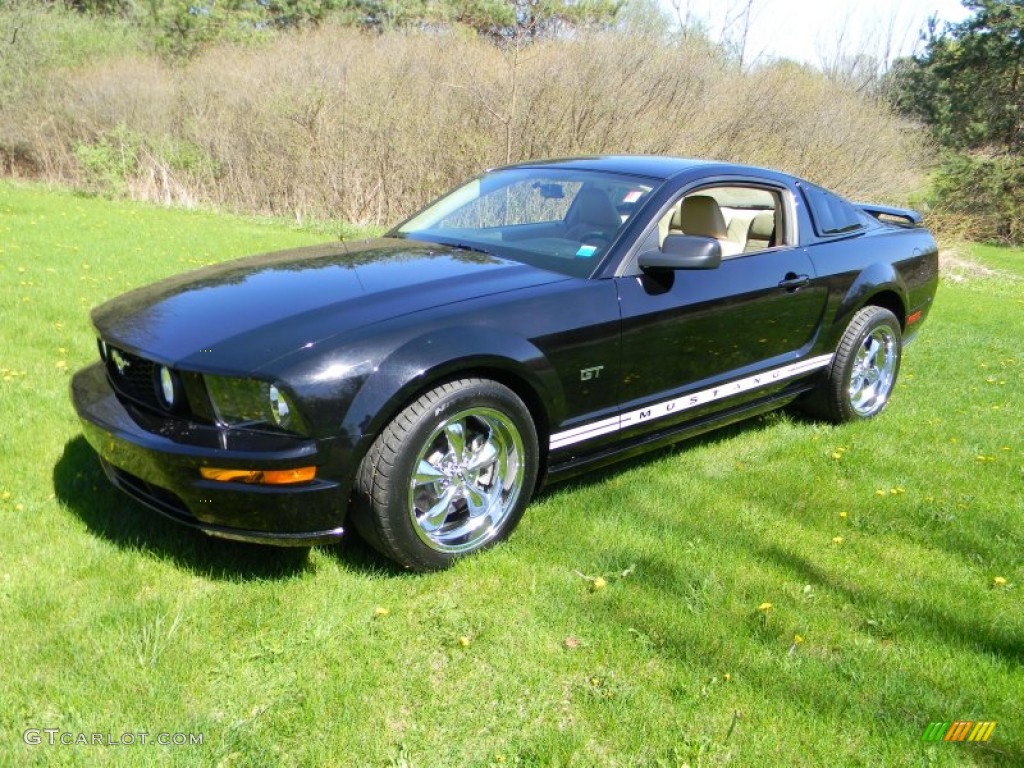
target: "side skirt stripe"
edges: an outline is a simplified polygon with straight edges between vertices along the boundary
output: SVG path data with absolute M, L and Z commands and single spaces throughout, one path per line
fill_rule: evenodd
M 550 449 L 555 450 L 602 435 L 626 429 L 642 423 L 659 419 L 693 408 L 722 399 L 758 389 L 826 367 L 831 361 L 834 355 L 826 354 L 724 384 L 715 387 L 651 405 L 585 425 L 553 434 L 550 439 Z

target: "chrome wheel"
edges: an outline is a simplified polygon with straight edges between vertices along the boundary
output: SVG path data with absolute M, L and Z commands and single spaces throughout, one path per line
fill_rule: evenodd
M 461 553 L 481 547 L 501 532 L 502 524 L 513 511 L 523 489 L 525 469 L 523 439 L 514 422 L 505 414 L 492 408 L 474 407 L 454 414 L 433 431 L 415 461 L 409 489 L 409 509 L 416 535 L 429 549 L 446 553 Z
M 856 353 L 852 366 L 848 394 L 851 408 L 861 417 L 868 417 L 881 410 L 888 400 L 894 384 L 899 360 L 899 336 L 891 327 L 883 324 L 876 327 L 866 336 Z

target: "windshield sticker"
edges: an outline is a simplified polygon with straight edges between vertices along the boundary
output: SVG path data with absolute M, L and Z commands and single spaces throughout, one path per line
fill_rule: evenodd
M 589 258 L 593 256 L 599 248 L 594 245 L 581 245 L 576 254 L 576 258 Z

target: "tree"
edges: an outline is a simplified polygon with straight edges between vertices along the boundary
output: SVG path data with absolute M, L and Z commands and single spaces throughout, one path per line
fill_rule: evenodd
M 896 62 L 891 77 L 891 92 L 896 108 L 928 125 L 944 152 L 933 177 L 928 201 L 942 219 L 939 223 L 971 238 L 1024 244 L 1024 0 L 965 0 L 964 5 L 974 14 L 961 23 L 940 28 L 933 17 L 924 36 L 926 44 L 923 54 Z
M 424 0 L 341 0 L 340 5 L 346 20 L 357 25 L 375 29 L 406 26 L 429 26 L 457 24 L 470 28 L 485 36 L 498 40 L 527 40 L 554 36 L 572 30 L 590 27 L 611 27 L 625 0 L 435 0 L 428 2 Z
M 936 20 L 931 20 L 925 36 L 926 44 L 923 54 L 897 62 L 893 75 L 896 107 L 930 125 L 941 145 L 955 149 L 996 148 L 1017 154 L 1024 152 L 1024 2 L 1020 0 L 968 0 L 963 4 L 974 13 L 966 21 L 939 30 Z
M 627 0 L 616 15 L 616 25 L 618 29 L 628 35 L 653 38 L 665 43 L 671 39 L 675 30 L 676 21 L 668 12 L 664 5 L 658 0 Z

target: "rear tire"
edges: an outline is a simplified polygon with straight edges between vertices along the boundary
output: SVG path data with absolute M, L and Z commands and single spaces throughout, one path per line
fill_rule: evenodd
M 889 310 L 876 306 L 867 306 L 857 312 L 846 329 L 823 381 L 805 404 L 808 411 L 835 423 L 839 423 L 869 419 L 881 413 L 887 406 L 897 379 L 902 356 L 902 342 L 901 327 L 895 315 Z
M 521 518 L 536 483 L 539 457 L 537 432 L 528 408 L 514 392 L 492 380 L 468 378 L 445 383 L 425 393 L 403 410 L 382 431 L 361 463 L 356 479 L 352 520 L 358 532 L 382 554 L 413 570 L 426 571 L 446 568 L 460 557 L 485 549 L 508 536 Z

